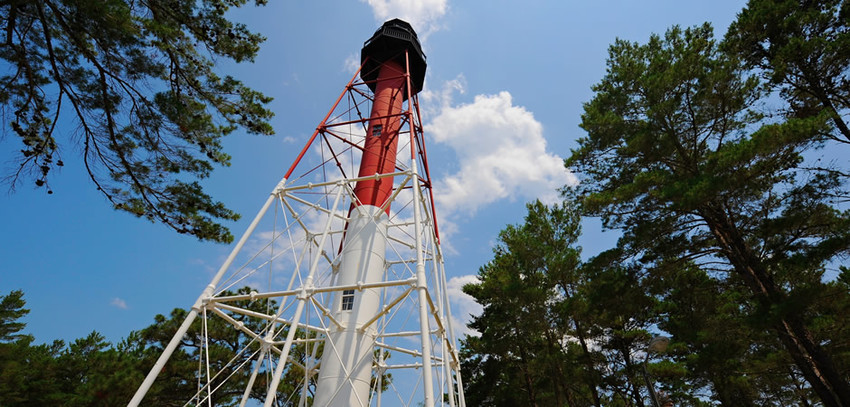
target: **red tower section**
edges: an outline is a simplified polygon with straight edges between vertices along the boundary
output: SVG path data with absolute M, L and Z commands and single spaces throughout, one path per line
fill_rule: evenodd
M 395 61 L 391 60 L 385 62 L 380 66 L 374 100 L 358 176 L 363 177 L 394 172 L 398 143 L 398 136 L 400 124 L 399 114 L 402 108 L 406 80 L 404 68 Z M 364 205 L 382 206 L 390 196 L 393 186 L 393 177 L 359 181 L 355 187 L 355 194 L 359 204 Z
M 359 170 L 359 177 L 366 177 L 394 172 L 398 145 L 399 132 L 403 102 L 422 89 L 426 67 L 425 58 L 415 33 L 410 24 L 398 19 L 387 21 L 367 42 L 360 54 L 364 68 L 360 76 L 374 92 L 374 101 L 371 111 L 363 153 Z M 370 205 L 380 207 L 385 205 L 392 192 L 394 180 L 391 176 L 377 179 L 362 180 L 355 185 L 356 205 Z M 389 205 L 385 209 L 389 214 Z

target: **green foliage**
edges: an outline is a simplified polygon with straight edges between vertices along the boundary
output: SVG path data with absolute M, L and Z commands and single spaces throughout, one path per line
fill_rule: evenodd
M 56 377 L 56 359 L 65 345 L 62 341 L 57 341 L 49 345 L 45 344 L 33 346 L 31 337 L 12 343 L 0 343 L 0 400 L 3 400 L 3 405 L 13 407 L 17 406 L 52 405 L 61 404 L 65 396 Z
M 671 394 L 675 400 L 686 397 L 701 389 L 709 389 L 713 400 L 722 405 L 795 405 L 800 398 L 784 394 L 794 388 L 795 381 L 790 360 L 773 334 L 765 329 L 754 329 L 746 308 L 750 307 L 747 293 L 731 282 L 718 280 L 696 266 L 690 265 L 670 271 L 665 277 L 665 291 L 659 311 L 663 317 L 659 327 L 676 339 L 676 344 L 669 351 L 669 356 L 680 364 L 684 372 L 667 376 L 678 389 Z
M 142 2 L 123 0 L 90 0 L 66 2 L 56 0 L 12 1 L 0 5 L 3 24 L 0 58 L 6 66 L 0 78 L 0 100 L 5 134 L 11 131 L 21 143 L 17 170 L 8 176 L 13 186 L 28 180 L 52 193 L 49 175 L 64 164 L 62 151 L 76 144 L 92 182 L 116 209 L 163 224 L 202 240 L 229 242 L 234 238 L 217 220 L 236 220 L 240 216 L 206 194 L 195 180 L 207 177 L 215 165 L 228 166 L 230 158 L 222 149 L 222 138 L 239 128 L 253 134 L 273 134 L 268 121 L 273 114 L 263 106 L 272 100 L 229 76 L 221 77 L 214 72 L 215 58 L 224 57 L 238 62 L 253 61 L 263 37 L 225 18 L 230 7 L 242 7 L 247 0 L 157 0 Z
M 801 2 L 796 0 L 750 0 L 731 27 L 726 36 L 726 44 L 731 51 L 743 57 L 749 66 L 761 72 L 771 85 L 776 87 L 788 104 L 788 117 L 809 117 L 821 115 L 830 118 L 838 134 L 826 133 L 834 140 L 850 144 L 850 130 L 845 119 L 850 107 L 850 78 L 847 67 L 850 62 L 850 33 L 847 22 L 850 15 L 850 2 L 843 0 L 822 0 Z
M 23 298 L 23 292 L 20 290 L 14 290 L 7 295 L 0 297 L 0 342 L 12 342 L 23 338 L 23 335 L 17 334 L 26 326 L 23 322 L 15 322 L 30 312 L 24 308 L 26 302 Z
M 843 358 L 823 344 L 835 338 L 831 333 L 821 337 L 814 317 L 828 287 L 822 278 L 826 264 L 850 252 L 849 214 L 835 209 L 846 192 L 839 170 L 804 166 L 805 157 L 816 153 L 829 129 L 825 115 L 786 118 L 781 122 L 757 112 L 754 108 L 769 95 L 741 61 L 715 43 L 710 25 L 684 29 L 673 27 L 662 37 L 654 35 L 645 45 L 620 41 L 611 46 L 608 73 L 594 89 L 596 97 L 586 104 L 581 126 L 588 132 L 566 163 L 584 177 L 577 191 L 583 197 L 587 215 L 600 216 L 606 226 L 621 229 L 624 234 L 617 247 L 625 260 L 635 259 L 656 279 L 657 295 L 679 296 L 668 288 L 685 270 L 708 279 L 699 284 L 716 292 L 688 309 L 681 307 L 682 297 L 667 305 L 670 315 L 663 327 L 688 340 L 688 346 L 709 346 L 720 339 L 714 336 L 692 336 L 705 330 L 692 322 L 730 329 L 746 340 L 724 344 L 732 348 L 713 350 L 709 347 L 696 354 L 708 361 L 685 360 L 692 371 L 711 380 L 694 384 L 712 387 L 721 401 L 748 399 L 755 404 L 788 400 L 779 389 L 794 389 L 793 375 L 802 375 L 827 406 L 849 402 L 847 371 L 840 362 Z M 744 371 L 760 371 L 761 377 L 724 374 L 724 357 Z M 773 385 L 773 401 L 764 400 L 765 390 Z M 775 360 L 767 366 L 757 360 Z M 779 376 L 780 384 L 767 380 Z
M 186 310 L 176 309 L 168 316 L 156 315 L 154 324 L 140 331 L 135 331 L 115 346 L 107 343 L 102 335 L 96 332 L 67 344 L 61 341 L 42 345 L 33 345 L 31 336 L 19 335 L 14 342 L 0 341 L 0 400 L 4 407 L 44 405 L 81 406 L 121 406 L 128 402 L 187 314 Z M 199 370 L 198 359 L 208 351 L 212 367 L 209 378 L 213 387 L 212 404 L 220 406 L 239 405 L 250 372 L 241 371 L 224 384 L 223 378 L 233 373 L 239 365 L 247 361 L 258 347 L 257 343 L 251 343 L 220 318 L 208 318 L 206 326 L 210 337 L 207 349 L 201 335 L 204 328 L 203 318 L 199 318 L 190 328 L 181 344 L 159 375 L 144 400 L 144 405 L 163 406 L 180 406 L 197 403 L 207 395 L 206 385 L 208 377 L 205 370 Z M 289 406 L 288 395 L 301 391 L 305 371 L 296 367 L 286 371 L 278 391 L 278 407 Z M 9 332 L 11 326 L 22 327 L 16 320 L 26 312 L 20 290 L 3 297 L 3 303 L 12 303 L 17 316 L 0 319 L 0 329 Z M 273 300 L 261 299 L 254 301 L 242 301 L 237 304 L 260 313 L 275 307 Z M 255 385 L 251 397 L 256 400 L 265 399 L 266 379 L 263 373 Z M 253 329 L 262 322 L 242 316 L 234 317 Z M 303 347 L 296 347 L 290 355 L 294 360 L 304 360 Z M 244 288 L 235 293 L 226 291 L 225 295 L 250 293 L 250 288 Z M 389 385 L 391 377 L 386 375 L 384 385 Z M 315 383 L 310 382 L 309 391 L 315 391 Z M 199 396 L 189 401 L 193 394 Z
M 154 386 L 144 398 L 144 402 L 153 405 L 164 405 L 168 403 L 178 403 L 182 406 L 192 394 L 197 396 L 194 402 L 205 404 L 208 388 L 214 389 L 211 398 L 213 406 L 238 406 L 252 371 L 238 368 L 245 364 L 253 365 L 260 344 L 242 333 L 225 320 L 211 315 L 205 319 L 203 314 L 193 322 L 182 341 L 179 349 L 172 355 L 164 369 L 158 376 Z M 164 349 L 186 317 L 188 311 L 181 309 L 174 309 L 169 316 L 157 315 L 154 324 L 130 336 L 120 347 L 150 356 L 144 364 L 144 374 Z M 294 366 L 285 371 L 278 389 L 277 407 L 291 406 L 290 394 L 300 394 L 305 374 L 304 369 Z M 267 360 L 262 368 L 249 396 L 255 400 L 265 400 L 268 381 L 272 371 Z M 264 299 L 235 301 L 231 305 L 263 313 L 271 313 L 278 307 L 273 300 Z M 233 318 L 255 332 L 261 332 L 268 322 L 238 314 L 232 314 Z M 289 357 L 304 365 L 306 357 L 303 347 L 293 347 Z M 210 360 L 210 372 L 199 371 L 198 361 L 205 359 L 208 353 Z M 222 296 L 251 294 L 251 287 L 244 287 L 235 292 L 223 292 Z M 316 390 L 313 376 L 308 386 L 308 392 Z M 142 376 L 133 385 L 133 390 L 141 384 Z
M 499 244 L 494 250 L 494 259 L 479 270 L 479 283 L 466 285 L 463 290 L 484 306 L 483 314 L 474 318 L 470 326 L 480 332 L 480 337 L 468 337 L 464 342 L 464 356 L 463 370 L 467 386 L 465 393 L 468 405 L 496 406 L 549 405 L 592 405 L 599 400 L 594 387 L 576 383 L 575 378 L 585 376 L 587 380 L 593 380 L 593 373 L 582 374 L 582 365 L 587 358 L 576 359 L 566 348 L 575 347 L 563 341 L 572 330 L 571 305 L 578 287 L 579 248 L 575 245 L 579 230 L 578 213 L 570 203 L 548 208 L 538 201 L 529 205 L 524 224 L 508 227 L 500 233 Z
M 631 261 L 620 250 L 612 249 L 601 253 L 582 264 L 581 269 L 583 283 L 577 295 L 586 303 L 586 311 L 574 316 L 576 327 L 583 326 L 585 332 L 575 331 L 579 339 L 583 336 L 597 348 L 592 352 L 596 362 L 594 366 L 601 381 L 596 385 L 609 400 L 605 405 L 612 403 L 619 405 L 641 405 L 644 394 L 648 397 L 642 366 L 648 343 L 651 339 L 650 330 L 655 330 L 654 325 L 659 323 L 658 301 L 652 294 L 656 282 L 652 276 L 647 276 L 640 265 Z M 662 377 L 654 364 L 649 364 L 650 374 L 657 379 L 663 378 L 669 383 L 676 369 L 668 368 Z M 682 393 L 675 393 L 677 404 L 688 405 Z
M 583 263 L 577 262 L 574 229 L 566 245 L 542 244 L 558 236 L 558 207 L 545 210 L 531 204 L 524 224 L 505 228 L 494 256 L 479 272 L 480 283 L 464 287 L 485 309 L 470 325 L 481 333 L 464 341 L 467 400 L 480 405 L 645 405 L 642 363 L 675 405 L 700 406 L 850 405 L 850 272 L 842 263 L 850 253 L 850 212 L 846 211 L 847 163 L 820 164 L 823 147 L 850 139 L 844 120 L 849 108 L 848 2 L 839 0 L 815 2 L 751 0 L 719 45 L 709 24 L 685 29 L 674 27 L 642 44 L 618 40 L 609 48 L 608 70 L 585 105 L 581 125 L 587 132 L 565 163 L 582 178 L 576 189 L 563 189 L 568 203 L 580 205 L 582 214 L 601 218 L 604 226 L 623 232 L 616 246 Z M 644 353 L 650 330 L 660 329 L 673 338 L 666 355 L 654 361 Z M 565 388 L 566 400 L 551 398 L 558 373 L 574 378 Z M 557 268 L 559 252 L 570 261 Z M 834 278 L 824 272 L 834 266 L 840 270 Z M 788 104 L 773 111 L 779 96 Z

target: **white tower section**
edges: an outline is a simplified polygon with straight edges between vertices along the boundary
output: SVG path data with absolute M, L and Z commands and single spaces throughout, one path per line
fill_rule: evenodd
M 285 406 L 465 406 L 456 339 L 452 331 L 446 279 L 436 219 L 429 171 L 417 95 L 410 90 L 422 85 L 411 82 L 411 64 L 402 64 L 406 95 L 398 113 L 397 154 L 386 173 L 358 174 L 368 136 L 374 134 L 375 119 L 363 116 L 373 110 L 375 82 L 354 75 L 248 227 L 150 371 L 129 405 L 151 404 L 145 397 L 149 389 L 167 385 L 168 378 L 156 378 L 174 355 L 197 360 L 196 388 L 182 400 L 186 405 L 210 406 L 234 399 L 244 405 Z M 378 180 L 391 187 L 385 201 L 364 203 L 359 187 Z M 237 349 L 223 349 L 214 341 L 226 329 L 236 338 Z
M 315 405 L 344 406 L 364 405 L 370 394 L 374 350 L 378 337 L 376 324 L 370 323 L 380 310 L 381 296 L 380 289 L 376 288 L 343 290 L 335 299 L 332 309 L 340 325 L 331 327 L 326 344 L 335 347 L 334 352 L 325 352 L 321 361 Z M 365 282 L 382 281 L 384 275 L 388 217 L 381 208 L 369 205 L 355 207 L 350 217 L 348 230 L 340 257 L 339 286 L 359 287 Z

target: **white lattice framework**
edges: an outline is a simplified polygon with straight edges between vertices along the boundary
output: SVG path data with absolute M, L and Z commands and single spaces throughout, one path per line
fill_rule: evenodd
M 357 170 L 373 95 L 366 84 L 358 80 L 358 71 L 351 80 L 279 184 L 274 189 L 207 288 L 203 292 L 129 405 L 138 405 L 197 317 L 201 320 L 200 342 L 204 344 L 198 352 L 198 383 L 194 393 L 186 395 L 185 405 L 215 405 L 216 392 L 231 389 L 235 383 L 244 387 L 241 405 L 252 405 L 262 400 L 265 406 L 310 406 L 322 352 L 339 352 L 332 340 L 324 344 L 329 331 L 337 322 L 330 311 L 346 290 L 378 289 L 380 296 L 379 311 L 366 323 L 378 331 L 374 352 L 372 390 L 368 400 L 359 400 L 361 406 L 464 406 L 456 340 L 450 322 L 450 309 L 418 103 L 416 95 L 406 101 L 402 112 L 396 172 L 374 177 L 395 177 L 394 190 L 391 198 L 383 281 L 372 284 L 337 285 L 341 244 L 353 204 Z M 227 367 L 210 363 L 208 325 L 228 325 L 241 336 L 241 349 Z M 250 285 L 252 292 L 234 295 L 233 290 Z M 266 310 L 250 306 L 266 299 Z

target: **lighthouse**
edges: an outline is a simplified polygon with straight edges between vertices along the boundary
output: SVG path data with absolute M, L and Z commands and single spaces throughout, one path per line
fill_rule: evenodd
M 383 24 L 365 43 L 361 51 L 361 64 L 315 129 L 210 282 L 192 306 L 185 319 L 128 405 L 138 406 L 188 334 L 201 348 L 181 354 L 197 357 L 196 389 L 184 401 L 190 405 L 207 405 L 223 399 L 243 406 L 259 402 L 266 406 L 281 405 L 334 407 L 400 405 L 465 407 L 458 349 L 453 329 L 437 215 L 427 157 L 426 142 L 417 94 L 423 89 L 427 61 L 412 25 L 396 18 Z M 217 348 L 207 326 L 230 326 L 239 346 Z M 227 363 L 215 362 L 209 355 L 230 352 Z
M 380 282 L 383 278 L 386 250 L 388 217 L 391 207 L 389 199 L 393 191 L 394 177 L 379 176 L 395 173 L 403 102 L 420 91 L 424 80 L 426 62 L 415 32 L 409 24 L 398 18 L 384 23 L 365 44 L 361 52 L 361 77 L 374 94 L 358 175 L 360 179 L 354 187 L 355 199 L 352 206 L 340 257 L 339 285 L 359 285 Z M 363 326 L 379 311 L 380 293 L 378 288 L 362 290 L 344 290 L 333 305 L 334 316 L 342 324 L 329 332 L 325 348 L 335 347 L 340 352 L 325 352 L 322 359 L 315 400 L 317 406 L 350 406 L 359 405 L 369 398 L 374 348 L 377 341 L 377 331 L 375 325 Z

